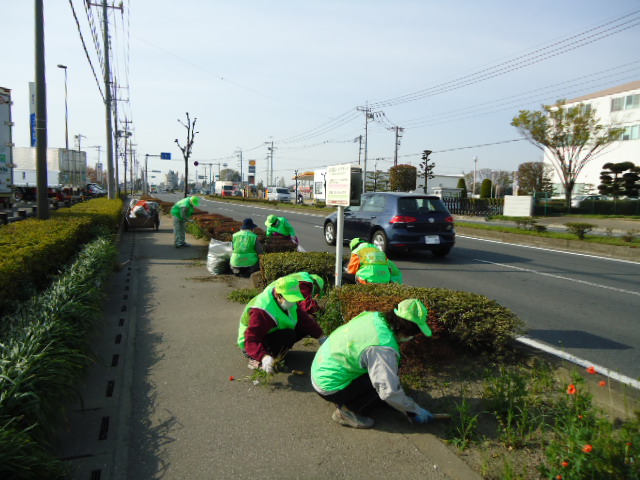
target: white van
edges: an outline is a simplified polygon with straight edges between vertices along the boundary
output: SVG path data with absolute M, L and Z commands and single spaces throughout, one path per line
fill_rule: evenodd
M 284 187 L 268 187 L 266 193 L 267 200 L 273 200 L 281 202 L 291 202 L 291 195 L 289 189 Z

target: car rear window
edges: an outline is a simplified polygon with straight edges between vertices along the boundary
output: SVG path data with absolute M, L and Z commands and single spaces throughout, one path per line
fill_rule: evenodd
M 398 212 L 401 214 L 427 214 L 433 212 L 447 213 L 446 206 L 438 199 L 434 199 L 415 197 L 398 198 Z
M 277 188 L 276 191 L 277 193 L 288 194 L 289 194 L 289 190 L 286 188 Z

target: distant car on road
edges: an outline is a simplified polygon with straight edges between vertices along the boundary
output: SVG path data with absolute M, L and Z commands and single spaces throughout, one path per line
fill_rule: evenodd
M 291 194 L 288 188 L 284 187 L 268 187 L 266 192 L 267 200 L 274 200 L 280 202 L 291 202 Z
M 590 202 L 604 200 L 608 200 L 607 196 L 592 194 L 594 195 L 583 195 L 574 197 L 571 201 L 571 206 L 575 208 L 580 207 L 581 203 L 587 201 L 585 202 Z
M 344 241 L 348 242 L 357 237 L 364 238 L 385 252 L 395 249 L 429 249 L 435 256 L 442 257 L 448 255 L 455 243 L 454 218 L 438 196 L 397 192 L 372 192 L 361 195 L 361 206 L 345 208 L 344 217 Z M 336 245 L 336 212 L 326 217 L 324 224 L 325 241 L 330 245 Z

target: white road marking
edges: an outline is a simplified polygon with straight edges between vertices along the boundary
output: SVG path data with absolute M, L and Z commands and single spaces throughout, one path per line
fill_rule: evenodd
M 487 239 L 456 234 L 456 237 L 479 241 L 481 241 L 498 244 L 531 249 L 542 250 L 546 252 L 550 252 L 584 257 L 623 263 L 628 263 L 637 265 L 639 262 L 628 260 L 605 257 L 594 255 L 568 251 L 551 249 L 549 248 L 526 245 Z
M 557 349 L 539 341 L 524 336 L 516 338 L 516 340 L 527 345 L 554 355 L 586 368 L 593 366 L 596 370 L 596 372 L 615 380 L 633 387 L 633 388 L 640 389 L 640 381 L 636 380 L 613 371 L 605 367 L 601 366 L 567 353 L 567 352 Z
M 571 282 L 604 289 L 611 290 L 622 293 L 640 296 L 640 292 L 630 291 L 618 288 L 608 286 L 586 281 L 575 279 L 554 274 L 546 273 L 534 270 L 498 263 L 480 259 L 474 259 L 475 261 L 500 266 L 502 267 L 534 274 L 550 277 Z

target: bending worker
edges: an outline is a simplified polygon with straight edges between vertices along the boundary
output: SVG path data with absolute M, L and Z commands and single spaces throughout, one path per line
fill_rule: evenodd
M 326 339 L 321 328 L 315 320 L 298 307 L 298 303 L 304 300 L 304 296 L 300 291 L 299 281 L 293 278 L 282 277 L 275 282 L 275 286 L 269 285 L 258 295 L 249 301 L 243 312 L 240 321 L 238 335 L 238 345 L 249 359 L 249 368 L 255 369 L 259 367 L 267 373 L 274 373 L 275 358 L 283 356 L 297 342 L 306 336 L 310 336 L 322 342 Z
M 253 231 L 257 226 L 251 218 L 244 219 L 240 230 L 232 235 L 232 254 L 230 258 L 230 267 L 236 276 L 245 273 L 249 275 L 259 270 L 259 255 L 263 253 L 263 248 L 257 236 Z
M 422 302 L 416 299 L 408 299 L 399 303 L 395 310 L 388 312 L 363 312 L 335 330 L 320 347 L 313 361 L 311 369 L 311 382 L 316 391 L 324 400 L 337 404 L 332 417 L 339 424 L 356 428 L 372 428 L 375 420 L 364 415 L 367 408 L 380 399 L 406 415 L 411 422 L 426 423 L 434 419 L 432 414 L 420 406 L 403 392 L 398 375 L 400 359 L 399 343 L 408 341 L 420 333 L 431 337 L 431 331 L 426 323 L 427 309 Z
M 358 283 L 374 283 L 378 284 L 391 282 L 395 283 L 402 284 L 402 274 L 395 264 L 395 263 L 388 259 L 384 252 L 383 252 L 374 245 L 361 238 L 354 238 L 350 243 L 351 255 L 349 264 L 347 268 L 347 274 L 353 275 L 355 279 Z
M 289 239 L 296 244 L 298 244 L 298 240 L 294 230 L 289 221 L 284 217 L 279 217 L 272 214 L 267 217 L 265 224 L 266 228 L 267 226 L 266 237 L 275 236 L 281 236 Z
M 185 240 L 186 230 L 185 226 L 187 221 L 189 221 L 194 212 L 194 207 L 199 206 L 199 198 L 195 196 L 191 196 L 178 201 L 172 206 L 171 213 L 173 218 L 174 234 L 174 245 L 176 248 L 185 247 L 191 247 Z
M 316 274 L 312 274 L 305 272 L 297 272 L 280 278 L 291 278 L 298 281 L 300 290 L 305 299 L 298 304 L 298 307 L 310 316 L 315 317 L 315 315 L 320 309 L 317 299 L 322 298 L 324 290 L 325 283 L 323 278 Z M 277 280 L 270 284 L 270 287 L 274 287 Z

